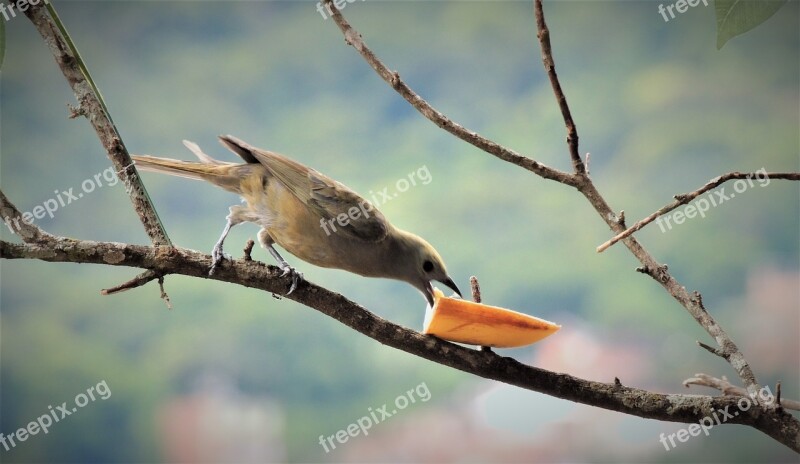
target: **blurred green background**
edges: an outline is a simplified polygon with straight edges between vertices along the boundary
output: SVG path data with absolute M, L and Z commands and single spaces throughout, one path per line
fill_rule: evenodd
M 139 273 L 128 268 L 2 260 L 1 271 L 0 431 L 7 435 L 104 380 L 112 392 L 8 451 L 0 448 L 1 462 L 564 462 L 784 462 L 798 459 L 791 451 L 751 428 L 725 425 L 667 452 L 657 438 L 687 426 L 625 416 L 490 382 L 389 349 L 305 307 L 246 288 L 178 276 L 165 279 L 174 310 L 166 310 L 155 284 L 106 298 L 98 293 Z M 477 274 L 487 303 L 508 307 L 564 324 L 561 332 L 535 346 L 501 353 L 552 370 L 669 393 L 716 394 L 708 388 L 683 389 L 681 381 L 699 372 L 736 379 L 735 371 L 694 344 L 711 339 L 654 281 L 633 271 L 638 264 L 621 244 L 599 255 L 594 248 L 611 236 L 606 226 L 577 192 L 502 162 L 439 130 L 394 93 L 345 42 L 335 23 L 317 13 L 315 2 L 237 2 L 55 1 L 56 6 L 102 92 L 127 146 L 134 153 L 192 159 L 180 140 L 189 138 L 217 159 L 234 160 L 214 139 L 223 132 L 293 157 L 367 195 L 389 188 L 412 172 L 427 168 L 432 181 L 410 188 L 380 208 L 396 225 L 421 235 L 437 247 L 461 289 Z M 667 23 L 657 12 L 657 2 L 560 2 L 545 3 L 557 68 L 579 130 L 582 153 L 591 152 L 591 177 L 615 210 L 624 209 L 630 224 L 721 173 L 736 170 L 797 171 L 800 146 L 799 2 L 793 0 L 761 26 L 716 49 L 714 12 L 701 4 Z M 348 3 L 343 12 L 384 62 L 433 105 L 463 125 L 550 166 L 570 170 L 563 123 L 542 66 L 530 2 L 387 2 L 371 0 Z M 800 398 L 800 244 L 800 186 L 774 180 L 764 187 L 758 183 L 707 213 L 663 232 L 654 224 L 636 235 L 688 290 L 701 290 L 706 306 L 744 351 L 762 384 L 783 380 L 783 397 Z M 75 98 L 43 41 L 25 17 L 6 22 L 8 47 L 0 81 L 0 182 L 6 195 L 25 212 L 71 188 L 77 193 L 109 164 L 88 122 L 66 118 Z M 199 182 L 145 173 L 145 183 L 172 240 L 179 246 L 210 252 L 237 197 Z M 84 239 L 149 243 L 121 185 L 103 180 L 94 190 L 35 223 L 52 233 Z M 320 269 L 286 256 L 310 280 L 347 296 L 387 319 L 420 330 L 425 304 L 409 285 Z M 424 384 L 431 394 L 326 454 L 319 441 Z M 232 231 L 225 248 L 235 256 L 258 227 L 243 224 Z M 253 257 L 273 264 L 266 252 L 256 249 Z M 4 227 L 3 240 L 18 240 Z

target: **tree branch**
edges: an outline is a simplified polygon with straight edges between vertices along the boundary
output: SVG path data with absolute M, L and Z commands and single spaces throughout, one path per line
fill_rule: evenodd
M 334 5 L 332 0 L 323 0 L 332 13 L 332 17 L 344 35 L 346 43 L 356 49 L 377 74 L 425 117 L 441 128 L 462 140 L 502 160 L 513 164 L 535 173 L 543 178 L 574 186 L 577 179 L 571 174 L 552 168 L 520 154 L 467 129 L 449 118 L 437 110 L 409 87 L 400 77 L 398 73 L 390 70 L 367 46 L 358 32 L 354 30 Z
M 41 2 L 36 5 L 30 4 L 25 13 L 41 35 L 53 54 L 56 61 L 72 89 L 80 107 L 72 113 L 86 116 L 94 128 L 129 196 L 136 212 L 153 244 L 157 246 L 173 246 L 155 210 L 143 184 L 140 179 L 121 137 L 107 112 L 104 104 L 67 32 L 58 18 L 52 5 Z
M 639 221 L 624 231 L 618 234 L 606 242 L 597 247 L 597 252 L 599 253 L 604 251 L 619 241 L 629 236 L 638 231 L 658 218 L 682 205 L 687 204 L 700 195 L 730 180 L 739 179 L 771 179 L 800 180 L 800 173 L 749 173 L 731 172 L 712 179 L 702 187 L 692 192 L 674 195 L 675 201 L 666 205 L 650 215 Z
M 748 393 L 745 389 L 734 385 L 729 382 L 727 378 L 723 376 L 721 379 L 702 373 L 697 373 L 694 377 L 684 380 L 683 385 L 688 388 L 692 385 L 697 385 L 709 387 L 717 389 L 724 395 L 730 396 L 747 397 Z M 800 401 L 783 399 L 778 395 L 775 400 L 777 404 L 787 409 L 796 410 L 800 410 Z
M 673 422 L 693 423 L 711 415 L 715 411 L 735 407 L 736 398 L 693 395 L 664 395 L 618 384 L 591 381 L 526 365 L 490 351 L 474 350 L 405 328 L 380 317 L 341 295 L 307 281 L 301 281 L 296 290 L 285 297 L 314 309 L 383 344 L 440 364 L 478 376 L 564 399 L 640 417 Z M 84 241 L 61 237 L 54 237 L 44 242 L 15 244 L 0 240 L 0 259 L 37 259 L 50 262 L 88 263 L 143 268 L 165 275 L 176 274 L 231 283 L 281 294 L 289 287 L 291 277 L 282 277 L 280 268 L 246 260 L 226 261 L 212 277 L 208 275 L 211 257 L 201 253 L 180 248 L 151 247 L 110 242 Z M 754 406 L 728 422 L 751 426 L 800 453 L 800 421 L 782 411 Z
M 434 109 L 401 81 L 398 74 L 389 70 L 365 44 L 360 35 L 344 18 L 331 0 L 323 0 L 333 14 L 331 16 L 344 35 L 346 43 L 354 47 L 378 74 L 385 81 L 423 115 L 443 129 L 499 158 L 516 164 L 542 177 L 575 187 L 583 194 L 612 231 L 619 233 L 624 231 L 623 221 L 614 213 L 586 173 L 578 169 L 575 174 L 569 174 L 536 164 L 531 165 L 528 158 L 520 157 L 511 150 L 489 141 L 479 135 L 451 122 L 448 118 Z M 759 389 L 754 373 L 738 348 L 702 305 L 701 299 L 694 297 L 667 272 L 666 266 L 658 263 L 638 242 L 633 236 L 624 239 L 624 243 L 642 265 L 641 269 L 645 271 L 676 299 L 714 339 L 727 356 L 726 358 L 742 380 L 749 392 L 756 394 Z M 570 135 L 572 122 L 566 99 L 558 98 Z M 550 44 L 542 44 L 543 62 L 553 63 Z M 536 18 L 543 17 L 541 0 L 534 0 Z M 562 89 L 554 72 L 550 76 L 554 89 Z M 577 151 L 577 136 L 573 140 Z M 514 153 L 514 158 L 502 154 Z

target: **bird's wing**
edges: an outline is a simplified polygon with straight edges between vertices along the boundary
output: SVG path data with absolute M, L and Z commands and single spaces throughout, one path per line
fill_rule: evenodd
M 330 229 L 349 237 L 371 242 L 382 241 L 388 234 L 389 227 L 385 217 L 374 206 L 344 185 L 295 161 L 276 153 L 252 147 L 249 152 L 277 178 L 289 191 L 312 211 L 328 222 L 332 221 Z
M 315 171 L 310 170 L 308 176 L 311 182 L 311 198 L 308 204 L 320 215 L 330 221 L 336 220 L 337 231 L 349 236 L 370 242 L 377 242 L 383 240 L 388 234 L 388 223 L 382 213 L 370 203 L 344 185 L 329 178 Z

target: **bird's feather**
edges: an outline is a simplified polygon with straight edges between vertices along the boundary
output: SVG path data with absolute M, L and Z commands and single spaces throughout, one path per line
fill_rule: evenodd
M 344 185 L 318 172 L 280 154 L 251 146 L 232 136 L 220 136 L 223 143 L 245 160 L 254 159 L 261 163 L 290 192 L 307 207 L 326 221 L 333 221 L 336 232 L 352 238 L 373 242 L 381 241 L 387 236 L 389 228 L 386 219 L 380 211 L 356 193 Z M 346 219 L 339 222 L 339 218 Z

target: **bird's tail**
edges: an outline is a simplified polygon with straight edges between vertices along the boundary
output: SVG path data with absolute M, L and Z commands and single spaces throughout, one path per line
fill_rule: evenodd
M 242 173 L 237 172 L 239 168 L 246 167 L 244 165 L 219 161 L 203 153 L 197 145 L 188 141 L 184 141 L 184 145 L 188 147 L 202 162 L 193 162 L 143 155 L 131 155 L 138 170 L 161 173 L 196 180 L 204 180 L 234 193 L 241 193 L 240 182 Z

